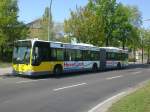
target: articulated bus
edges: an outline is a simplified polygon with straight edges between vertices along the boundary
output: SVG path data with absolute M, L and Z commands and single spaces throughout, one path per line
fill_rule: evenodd
M 110 68 L 117 68 L 119 69 L 128 66 L 128 52 L 124 50 L 114 47 L 98 47 L 88 44 L 78 43 L 74 44 L 49 41 L 44 41 L 36 39 L 33 39 L 29 40 L 20 40 L 16 41 L 14 45 L 13 58 L 13 73 L 16 74 L 20 74 L 24 75 L 33 76 L 48 74 L 60 74 L 66 72 L 70 72 L 81 71 L 90 70 L 94 71 L 103 70 Z

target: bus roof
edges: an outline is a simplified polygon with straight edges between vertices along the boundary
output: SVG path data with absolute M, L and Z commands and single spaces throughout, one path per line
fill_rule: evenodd
M 76 49 L 89 50 L 87 49 L 92 50 L 96 50 L 97 51 L 101 49 L 104 49 L 108 52 L 120 52 L 127 53 L 128 51 L 129 50 L 124 50 L 120 48 L 114 47 L 98 47 L 91 44 L 81 43 L 72 43 L 74 44 L 70 43 L 65 43 L 54 41 L 38 40 L 40 39 L 35 38 L 34 39 L 30 39 L 20 40 L 17 41 L 31 41 L 33 43 L 37 41 L 38 42 L 46 42 L 51 43 L 51 47 L 58 48 L 65 48 Z
M 74 49 L 89 50 L 94 50 L 99 51 L 99 47 L 97 47 L 91 44 L 79 43 L 72 43 L 74 44 L 70 43 L 65 43 L 54 41 L 49 41 L 34 39 L 27 39 L 23 40 L 17 40 L 20 41 L 31 41 L 32 43 L 39 42 L 46 42 L 50 43 L 50 46 L 54 48 L 65 48 Z
M 120 48 L 114 47 L 100 47 L 100 49 L 104 49 L 108 52 L 117 52 L 128 53 L 128 50 L 124 50 Z

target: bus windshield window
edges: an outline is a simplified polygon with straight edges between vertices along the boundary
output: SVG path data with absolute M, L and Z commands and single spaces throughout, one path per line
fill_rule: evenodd
M 13 56 L 13 63 L 20 64 L 29 64 L 30 60 L 30 55 L 31 47 L 27 46 L 24 46 L 18 45 L 14 47 Z

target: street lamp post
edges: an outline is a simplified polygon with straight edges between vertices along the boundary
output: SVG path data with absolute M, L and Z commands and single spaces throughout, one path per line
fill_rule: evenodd
M 49 3 L 50 7 L 49 5 L 49 11 L 48 24 L 48 41 L 50 41 L 50 24 L 52 23 L 50 23 L 52 20 L 51 21 L 52 17 L 52 10 L 51 12 L 52 4 L 52 0 L 50 0 L 50 5 Z

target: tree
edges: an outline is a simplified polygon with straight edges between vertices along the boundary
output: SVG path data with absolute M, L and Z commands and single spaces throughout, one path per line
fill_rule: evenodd
M 114 28 L 114 23 L 113 19 L 117 5 L 116 0 L 94 0 L 95 8 L 96 14 L 101 18 L 102 18 L 103 27 L 104 31 L 105 43 L 106 46 L 110 46 L 112 41 L 113 37 L 112 33 Z
M 70 19 L 65 21 L 65 31 L 68 33 L 70 33 L 76 36 L 79 41 L 81 41 L 98 45 L 101 45 L 101 47 L 104 43 L 105 41 L 106 46 L 109 46 L 111 43 L 112 37 L 113 23 L 113 16 L 115 12 L 116 4 L 116 0 L 89 0 L 89 3 L 84 8 L 80 8 L 82 7 L 76 9 L 76 12 L 71 11 L 71 17 Z M 67 30 L 68 29 L 70 30 Z
M 40 38 L 44 40 L 48 40 L 48 24 L 50 29 L 49 31 L 50 39 L 50 40 L 54 40 L 54 28 L 53 30 L 54 24 L 52 20 L 52 16 L 49 11 L 49 7 L 47 7 L 46 6 L 45 11 L 41 20 L 41 25 L 42 31 L 40 35 Z M 50 15 L 50 19 L 49 17 Z
M 103 38 L 104 36 L 102 35 L 104 35 L 102 26 L 101 22 L 102 24 L 102 19 L 101 19 L 94 13 L 93 12 L 89 7 L 85 7 L 83 8 L 79 7 L 79 9 L 77 6 L 76 12 L 71 11 L 71 18 L 69 20 L 65 20 L 64 25 L 64 29 L 67 34 L 77 38 L 77 39 L 79 42 L 90 43 L 96 45 L 102 45 Z
M 142 32 L 143 44 L 144 49 L 145 48 L 147 55 L 147 63 L 150 63 L 150 30 L 148 28 L 147 30 L 143 29 L 142 28 Z
M 79 42 L 83 42 L 90 43 L 95 45 L 99 45 L 103 46 L 105 43 L 105 46 L 114 46 L 118 47 L 122 46 L 123 49 L 125 49 L 125 46 L 128 46 L 136 48 L 139 47 L 140 36 L 139 29 L 139 28 L 141 24 L 141 14 L 137 7 L 133 6 L 126 6 L 120 3 L 116 3 L 116 0 L 89 0 L 89 3 L 84 7 L 77 8 L 76 11 L 71 11 L 71 17 L 67 20 L 65 20 L 64 25 L 65 32 L 72 35 L 77 38 Z
M 6 57 L 4 55 L 7 54 L 8 49 L 9 50 L 7 46 L 9 45 L 7 44 L 13 43 L 15 40 L 24 38 L 26 37 L 28 33 L 28 29 L 25 25 L 24 23 L 18 21 L 18 9 L 19 11 L 17 4 L 17 0 L 1 0 L 0 9 L 0 51 L 1 55 L 0 53 L 1 58 L 2 58 Z M 4 53 L 5 50 L 5 54 Z
M 115 12 L 114 16 L 113 20 L 114 18 L 114 27 L 113 34 L 112 32 L 114 39 L 115 37 L 117 41 L 118 39 L 120 43 L 121 41 L 123 49 L 125 48 L 125 45 L 128 39 L 129 40 L 131 39 L 129 38 L 131 34 L 132 26 L 129 21 L 129 15 L 127 11 L 129 9 L 121 4 L 118 4 Z
M 114 22 L 113 37 L 121 42 L 122 44 L 123 50 L 125 47 L 125 45 L 134 48 L 132 47 L 136 48 L 141 46 L 139 46 L 140 36 L 139 29 L 141 25 L 141 14 L 138 9 L 137 7 L 133 6 L 126 6 L 120 3 L 119 3 L 116 8 L 113 20 Z M 116 41 L 115 43 L 117 43 Z
M 141 43 L 141 32 L 142 18 L 141 13 L 137 7 L 135 6 L 126 6 L 128 10 L 127 10 L 129 17 L 129 21 L 132 26 L 132 31 L 131 29 L 132 33 L 130 34 L 132 34 L 130 38 L 131 38 L 130 42 L 132 42 L 128 45 L 130 46 L 134 46 L 133 45 L 137 48 L 141 47 L 141 44 L 138 43 Z

